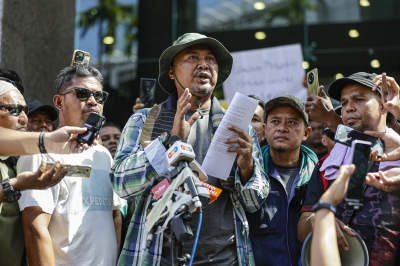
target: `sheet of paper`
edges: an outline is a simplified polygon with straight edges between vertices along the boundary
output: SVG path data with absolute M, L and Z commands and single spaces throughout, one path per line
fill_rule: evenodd
M 224 180 L 227 180 L 234 162 L 237 155 L 236 153 L 230 153 L 227 151 L 230 146 L 224 143 L 226 139 L 238 137 L 239 135 L 228 129 L 229 125 L 239 128 L 246 131 L 250 123 L 258 104 L 258 100 L 249 97 L 237 92 L 236 93 L 229 106 L 213 138 L 202 165 L 203 168 L 207 174 Z

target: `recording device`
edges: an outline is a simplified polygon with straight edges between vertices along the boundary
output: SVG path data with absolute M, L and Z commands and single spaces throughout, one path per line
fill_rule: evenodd
M 89 146 L 93 144 L 93 142 L 98 135 L 100 130 L 102 127 L 104 123 L 106 118 L 96 113 L 90 113 L 83 126 L 87 128 L 87 131 L 83 133 L 78 135 L 77 138 L 78 142 L 88 144 Z
M 92 167 L 89 165 L 77 165 L 65 164 L 61 164 L 60 167 L 67 167 L 68 171 L 66 175 L 66 176 L 75 177 L 89 178 L 91 174 Z M 47 162 L 45 171 L 47 171 L 51 169 L 52 166 L 53 168 L 54 162 Z
M 384 98 L 388 93 L 388 91 L 386 77 L 386 73 L 384 73 L 386 72 L 382 73 L 382 81 L 381 94 Z
M 350 209 L 357 210 L 363 207 L 362 201 L 364 192 L 365 178 L 367 174 L 369 166 L 369 160 L 371 147 L 372 143 L 368 141 L 354 140 L 352 143 L 352 148 L 351 152 L 352 162 L 355 166 L 355 170 L 350 179 L 347 192 L 345 199 Z
M 336 142 L 340 143 L 349 147 L 351 147 L 354 140 L 359 140 L 368 141 L 372 143 L 372 147 L 371 145 L 373 151 L 378 150 L 378 157 L 382 156 L 382 155 L 384 151 L 384 144 L 380 139 L 366 134 L 360 131 L 355 130 L 342 124 L 339 124 L 336 131 L 335 138 L 335 142 Z
M 318 76 L 318 72 L 317 68 L 315 68 L 307 73 L 307 77 L 308 93 L 309 95 L 314 94 L 314 95 L 318 95 L 318 89 L 319 85 Z
M 80 50 L 75 50 L 73 54 L 71 65 L 71 66 L 77 64 L 82 64 L 89 65 L 90 59 L 90 53 Z
M 153 107 L 154 101 L 154 96 L 156 84 L 156 79 L 146 78 L 141 78 L 140 83 L 140 100 L 143 105 L 144 103 L 144 107 L 147 108 L 149 108 Z

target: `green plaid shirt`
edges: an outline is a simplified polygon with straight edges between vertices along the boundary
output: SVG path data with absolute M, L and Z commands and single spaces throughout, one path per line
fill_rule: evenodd
M 162 246 L 162 233 L 155 235 L 151 245 L 149 249 L 146 248 L 146 241 L 148 232 L 146 230 L 146 211 L 153 196 L 151 190 L 153 183 L 159 176 L 147 157 L 143 147 L 139 142 L 141 131 L 146 119 L 148 113 L 150 109 L 143 109 L 131 116 L 124 128 L 120 140 L 110 175 L 113 187 L 116 193 L 121 197 L 127 199 L 135 197 L 137 206 L 131 220 L 127 234 L 119 260 L 118 265 L 160 265 Z M 237 245 L 238 259 L 240 265 L 255 265 L 251 246 L 249 238 L 249 230 L 245 212 L 256 212 L 264 202 L 269 192 L 269 183 L 268 178 L 263 169 L 263 161 L 255 130 L 250 125 L 247 133 L 252 137 L 253 141 L 254 175 L 244 186 L 241 183 L 238 169 L 236 169 L 234 182 L 230 195 L 234 209 L 233 217 L 234 221 Z M 153 140 L 160 143 L 160 156 L 166 156 L 161 151 L 166 152 L 159 139 Z

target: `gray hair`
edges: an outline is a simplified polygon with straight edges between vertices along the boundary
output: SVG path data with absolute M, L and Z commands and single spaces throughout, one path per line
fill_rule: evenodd
M 92 77 L 94 78 L 102 84 L 103 78 L 100 72 L 94 67 L 83 64 L 77 64 L 65 68 L 62 70 L 60 72 L 57 76 L 55 82 L 56 89 L 56 93 L 59 94 L 63 89 L 71 84 L 73 78 L 82 77 Z

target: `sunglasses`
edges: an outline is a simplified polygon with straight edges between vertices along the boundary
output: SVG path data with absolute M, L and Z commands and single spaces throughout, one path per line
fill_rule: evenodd
M 86 101 L 93 95 L 97 103 L 102 104 L 104 104 L 106 101 L 109 94 L 110 93 L 108 93 L 104 91 L 95 91 L 84 88 L 74 87 L 60 93 L 58 94 L 60 95 L 64 95 L 74 90 L 75 90 L 76 94 L 76 98 L 81 101 Z
M 12 116 L 17 117 L 22 113 L 22 111 L 27 115 L 29 111 L 29 109 L 28 105 L 22 106 L 24 105 L 16 104 L 0 104 L 0 108 L 3 108 L 7 110 Z
M 2 80 L 6 82 L 10 83 L 16 87 L 21 93 L 22 94 L 24 93 L 24 89 L 23 85 L 19 83 L 6 78 L 0 77 L 0 80 Z

